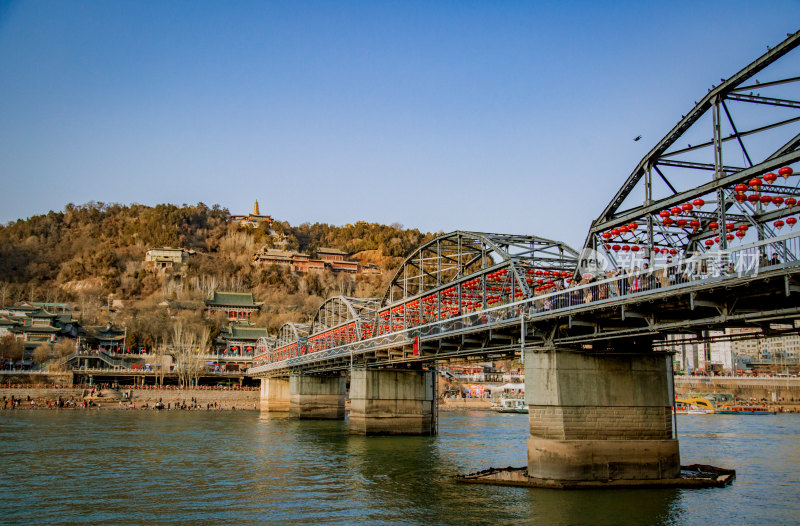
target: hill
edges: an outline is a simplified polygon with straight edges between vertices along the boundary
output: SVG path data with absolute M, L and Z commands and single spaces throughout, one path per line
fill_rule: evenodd
M 203 302 L 214 290 L 253 291 L 257 299 L 264 302 L 264 312 L 253 321 L 275 330 L 285 321 L 308 321 L 325 298 L 338 294 L 368 296 L 381 295 L 394 268 L 418 245 L 434 236 L 402 227 L 363 222 L 342 226 L 306 223 L 295 226 L 279 221 L 250 228 L 232 220 L 229 210 L 218 206 L 161 204 L 156 206 L 111 204 L 92 202 L 81 205 L 68 204 L 63 210 L 0 225 L 0 305 L 20 300 L 75 303 L 84 324 L 112 322 L 129 326 L 129 346 L 154 344 L 168 339 L 176 319 L 189 326 L 205 324 L 202 317 Z M 329 247 L 345 251 L 361 262 L 377 264 L 384 272 L 380 275 L 325 273 L 293 273 L 278 265 L 254 266 L 254 252 L 274 247 L 308 253 L 314 257 L 318 248 Z M 193 253 L 178 272 L 157 272 L 143 262 L 148 249 L 161 247 L 181 248 Z

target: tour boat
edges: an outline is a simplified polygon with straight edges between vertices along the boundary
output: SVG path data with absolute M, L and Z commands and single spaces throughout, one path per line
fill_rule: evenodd
M 529 408 L 525 403 L 524 399 L 508 398 L 500 398 L 499 404 L 492 406 L 492 410 L 502 413 L 529 413 Z
M 730 405 L 718 407 L 716 412 L 720 414 L 776 414 L 777 410 L 773 408 L 764 406 L 752 406 Z
M 694 397 L 692 398 L 678 398 L 676 401 L 674 410 L 675 414 L 711 414 L 716 413 L 713 404 L 708 399 L 699 397 Z

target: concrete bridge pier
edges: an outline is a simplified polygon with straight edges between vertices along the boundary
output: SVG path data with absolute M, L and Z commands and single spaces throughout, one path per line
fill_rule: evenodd
M 351 434 L 364 435 L 436 435 L 435 388 L 436 374 L 431 370 L 389 369 L 356 369 L 351 372 L 349 429 Z
M 261 378 L 260 399 L 260 410 L 266 412 L 289 412 L 290 392 L 290 383 L 289 378 Z
M 671 366 L 670 357 L 651 353 L 589 353 L 560 349 L 552 352 L 525 351 L 526 400 L 530 409 L 530 435 L 528 441 L 528 474 L 531 478 L 561 481 L 655 480 L 678 477 L 680 469 L 678 440 L 673 437 Z
M 344 419 L 345 412 L 346 378 L 340 375 L 313 376 L 309 375 L 292 375 L 289 379 L 289 412 L 291 417 L 303 419 Z

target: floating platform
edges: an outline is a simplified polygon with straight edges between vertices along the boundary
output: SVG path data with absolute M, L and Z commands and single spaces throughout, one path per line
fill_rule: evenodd
M 708 465 L 693 464 L 681 467 L 680 477 L 672 479 L 648 480 L 571 481 L 542 479 L 528 477 L 526 467 L 491 468 L 466 475 L 460 475 L 456 477 L 458 482 L 466 483 L 539 488 L 562 489 L 643 488 L 697 488 L 722 487 L 729 485 L 735 478 L 735 470 L 720 468 Z

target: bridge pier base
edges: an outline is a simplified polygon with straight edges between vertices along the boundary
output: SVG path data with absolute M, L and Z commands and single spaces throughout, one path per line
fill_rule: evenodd
M 289 412 L 290 391 L 289 378 L 261 378 L 260 401 L 260 410 L 266 412 Z
M 669 357 L 650 353 L 632 354 L 589 354 L 564 350 L 545 353 L 528 351 L 525 356 L 526 398 L 530 412 L 530 435 L 528 441 L 528 476 L 537 479 L 571 481 L 645 480 L 676 478 L 680 471 L 678 440 L 673 437 L 671 373 Z
M 291 417 L 303 419 L 343 419 L 345 414 L 345 403 L 346 381 L 345 377 L 339 375 L 333 376 L 318 376 L 294 375 L 289 378 L 289 412 Z
M 349 420 L 349 429 L 351 434 L 364 435 L 432 435 L 436 433 L 436 417 L 434 409 L 435 381 L 434 371 L 383 369 L 354 369 L 351 374 L 350 396 L 351 404 Z

